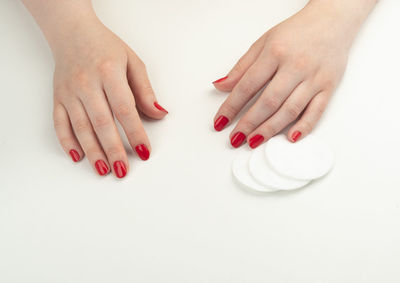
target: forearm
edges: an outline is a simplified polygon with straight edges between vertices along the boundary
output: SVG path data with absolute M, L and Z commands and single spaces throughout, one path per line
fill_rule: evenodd
M 66 0 L 68 1 L 60 0 L 21 0 L 37 22 L 44 34 L 52 49 L 56 47 L 68 38 L 68 34 L 79 27 L 84 22 L 88 23 L 98 20 L 92 6 L 91 0 Z
M 358 27 L 363 23 L 378 1 L 379 0 L 310 0 L 307 6 L 312 5 L 318 5 L 322 10 L 329 11 L 336 14 L 341 16 L 342 19 L 344 19 Z
M 343 45 L 346 46 L 350 46 L 358 31 L 378 1 L 379 0 L 311 0 L 302 11 L 307 14 L 312 18 L 319 19 L 320 23 L 324 23 L 328 27 L 326 32 L 329 34 L 333 34 L 337 32 L 341 33 L 345 35 Z

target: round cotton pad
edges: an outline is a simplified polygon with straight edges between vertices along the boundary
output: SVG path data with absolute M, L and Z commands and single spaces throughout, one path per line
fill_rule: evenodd
M 265 149 L 265 155 L 267 160 L 271 167 L 284 176 L 305 180 L 316 179 L 321 177 L 328 173 L 332 169 L 334 162 L 334 155 L 329 146 L 321 141 L 313 135 L 309 135 L 295 143 L 289 142 L 285 135 L 279 135 L 270 139 L 267 143 Z
M 249 158 L 251 153 L 248 151 L 240 151 L 234 160 L 232 164 L 232 171 L 235 178 L 236 178 L 238 182 L 247 188 L 253 190 L 261 192 L 270 192 L 274 191 L 273 189 L 269 188 L 258 183 L 253 179 L 249 172 L 248 165 Z
M 257 181 L 261 184 L 275 189 L 276 190 L 292 190 L 297 189 L 304 186 L 309 183 L 309 180 L 300 180 L 283 176 L 279 174 L 271 168 L 266 159 L 264 152 L 264 148 L 260 146 L 254 150 L 249 160 L 249 169 L 250 173 L 254 178 Z

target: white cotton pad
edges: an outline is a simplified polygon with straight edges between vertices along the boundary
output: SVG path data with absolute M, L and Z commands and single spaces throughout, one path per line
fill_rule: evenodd
M 240 184 L 249 189 L 254 190 L 260 192 L 272 192 L 275 190 L 273 189 L 262 185 L 255 181 L 250 174 L 248 166 L 248 162 L 251 154 L 251 152 L 247 150 L 245 151 L 239 151 L 239 152 L 234 160 L 232 164 L 232 171 L 234 176 Z
M 270 187 L 276 190 L 292 190 L 300 188 L 304 186 L 310 182 L 310 180 L 300 180 L 283 176 L 278 173 L 274 170 L 271 167 L 268 163 L 264 153 L 264 146 L 260 146 L 254 149 L 249 160 L 249 169 L 250 173 L 254 178 L 258 182 L 263 185 Z
M 281 174 L 287 177 L 291 177 L 297 179 L 307 180 L 320 178 L 329 172 L 332 168 L 334 164 L 334 156 L 333 152 L 329 146 L 314 136 L 313 135 L 309 135 L 295 143 L 289 142 L 285 135 L 279 135 L 270 139 L 265 146 L 265 155 L 267 160 L 271 167 Z

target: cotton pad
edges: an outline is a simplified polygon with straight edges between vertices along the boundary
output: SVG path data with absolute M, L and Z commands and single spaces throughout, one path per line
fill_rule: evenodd
M 268 162 L 273 169 L 282 175 L 296 179 L 307 180 L 320 178 L 329 172 L 332 168 L 334 164 L 334 155 L 331 148 L 313 135 L 308 135 L 295 143 L 289 142 L 285 135 L 279 135 L 270 139 L 265 146 L 265 155 Z
M 273 189 L 262 185 L 256 182 L 252 177 L 249 172 L 248 163 L 251 153 L 251 152 L 247 151 L 240 151 L 234 160 L 232 164 L 232 171 L 234 176 L 240 184 L 241 184 L 247 188 L 253 190 L 261 192 L 271 192 L 275 190 Z
M 260 146 L 254 149 L 249 160 L 249 168 L 250 174 L 255 180 L 261 184 L 276 190 L 292 190 L 300 188 L 304 186 L 310 182 L 310 180 L 300 180 L 283 176 L 278 173 L 274 170 L 271 167 L 268 163 L 264 152 L 265 150 L 263 146 Z

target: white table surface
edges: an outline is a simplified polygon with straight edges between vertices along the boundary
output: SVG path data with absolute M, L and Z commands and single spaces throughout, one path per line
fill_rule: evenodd
M 307 1 L 239 0 L 188 1 L 180 0 L 162 1 L 96 0 L 94 5 L 101 19 L 136 51 L 146 63 L 159 100 L 171 113 L 161 122 L 144 122 L 154 150 L 149 162 L 143 162 L 130 153 L 131 172 L 125 180 L 119 181 L 111 175 L 104 178 L 95 175 L 87 160 L 74 165 L 60 148 L 52 126 L 52 74 L 54 66 L 50 52 L 40 31 L 19 0 L 0 0 L 0 78 L 1 84 L 0 131 L 0 282 L 308 282 L 400 282 L 400 128 L 399 124 L 400 0 L 384 0 L 380 2 L 361 31 L 353 47 L 345 76 L 315 134 L 328 141 L 336 152 L 336 167 L 327 177 L 299 191 L 259 196 L 242 190 L 232 178 L 230 168 L 235 152 L 228 144 L 228 131 L 214 133 L 211 119 L 226 96 L 214 90 L 211 82 L 227 73 L 236 61 L 263 32 L 300 9 Z

